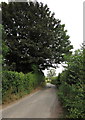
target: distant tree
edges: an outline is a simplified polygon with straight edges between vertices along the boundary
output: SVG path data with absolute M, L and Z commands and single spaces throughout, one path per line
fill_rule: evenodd
M 56 76 L 56 70 L 54 69 L 50 69 L 47 74 L 47 77 L 50 79 L 55 76 Z
M 32 66 L 33 64 L 36 65 L 39 70 L 44 70 L 45 68 L 52 67 L 56 67 L 57 64 L 59 64 L 64 61 L 64 55 L 67 54 L 71 53 L 71 51 L 70 51 L 73 47 L 74 46 L 70 45 L 69 37 L 67 34 L 67 30 L 64 30 L 65 25 L 60 25 L 61 21 L 59 19 L 55 19 L 54 17 L 54 13 L 52 14 L 47 5 L 43 5 L 43 3 L 34 2 L 34 3 L 30 1 L 29 3 L 25 2 L 9 2 L 8 4 L 4 2 L 2 4 L 2 23 L 4 27 L 6 35 L 7 36 L 5 40 L 6 44 L 8 45 L 10 49 L 10 53 L 6 56 L 6 61 L 9 66 L 11 66 L 14 62 L 16 66 L 16 71 L 21 71 L 25 73 L 31 71 L 32 71 Z

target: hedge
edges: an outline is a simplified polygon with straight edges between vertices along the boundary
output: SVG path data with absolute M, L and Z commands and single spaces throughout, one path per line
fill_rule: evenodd
M 13 95 L 21 97 L 22 96 L 29 93 L 34 89 L 38 87 L 40 85 L 41 85 L 42 82 L 44 82 L 44 78 L 45 80 L 43 73 L 39 72 L 33 73 L 31 72 L 27 74 L 23 74 L 21 71 L 20 73 L 12 71 L 3 71 L 2 76 L 2 101 L 3 103 L 8 100 L 13 98 L 10 98 L 14 96 Z
M 61 73 L 60 78 L 60 83 L 61 83 L 59 87 L 59 91 L 58 94 L 61 101 L 66 111 L 67 112 L 65 117 L 68 118 L 85 118 L 85 78 L 84 80 L 85 76 L 85 72 L 84 70 L 85 66 L 82 65 L 84 64 L 83 57 L 83 51 L 79 50 L 78 51 L 74 51 L 76 52 L 71 56 L 69 57 L 67 62 L 67 66 L 63 72 Z

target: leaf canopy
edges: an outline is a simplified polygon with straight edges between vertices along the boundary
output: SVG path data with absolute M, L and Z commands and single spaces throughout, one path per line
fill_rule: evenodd
M 67 54 L 71 53 L 71 51 L 70 50 L 74 47 L 70 44 L 71 42 L 69 41 L 69 37 L 66 30 L 64 30 L 65 25 L 62 25 L 60 20 L 59 19 L 55 19 L 54 14 L 53 12 L 52 14 L 47 5 L 43 5 L 43 3 L 34 2 L 30 1 L 31 2 L 23 2 L 25 3 L 19 2 L 9 2 L 8 4 L 4 2 L 2 4 L 2 23 L 4 27 L 6 35 L 6 37 L 5 41 L 10 49 L 9 55 L 6 56 L 7 63 L 9 66 L 13 63 L 17 64 L 16 65 L 16 71 L 28 72 L 32 70 L 32 65 L 34 64 L 39 68 L 37 69 L 43 70 L 46 68 L 51 67 L 55 67 L 55 65 L 59 64 L 64 61 L 64 55 Z

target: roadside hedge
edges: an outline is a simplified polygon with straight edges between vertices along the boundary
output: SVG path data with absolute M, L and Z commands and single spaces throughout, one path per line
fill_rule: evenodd
M 30 93 L 32 90 L 36 88 L 43 83 L 45 78 L 44 77 L 43 73 L 42 72 L 38 72 L 32 73 L 32 72 L 25 74 L 24 75 L 21 71 L 20 73 L 12 71 L 3 71 L 2 76 L 2 102 L 4 103 L 6 101 L 10 101 L 10 99 L 11 99 L 15 96 L 21 97 L 26 94 Z
M 61 83 L 59 87 L 59 90 L 58 94 L 61 101 L 66 111 L 66 116 L 64 117 L 69 118 L 85 118 L 85 78 L 84 80 L 85 76 L 85 72 L 84 70 L 85 66 L 83 66 L 85 63 L 83 57 L 84 59 L 83 52 L 82 50 L 77 50 L 71 57 L 70 55 L 68 59 L 67 57 L 67 66 L 63 72 L 61 73 L 60 77 L 60 81 Z

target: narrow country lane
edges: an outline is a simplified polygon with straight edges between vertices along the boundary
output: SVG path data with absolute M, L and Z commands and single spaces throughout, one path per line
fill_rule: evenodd
M 3 109 L 2 114 L 2 118 L 58 118 L 60 117 L 62 113 L 62 109 L 59 103 L 56 93 L 56 89 L 54 85 L 49 84 L 48 83 L 47 87 L 41 90 L 39 90 L 39 91 L 27 96 L 24 98 L 20 100 L 16 103 L 9 106 Z M 50 87 L 48 86 L 50 85 Z

